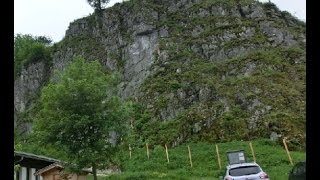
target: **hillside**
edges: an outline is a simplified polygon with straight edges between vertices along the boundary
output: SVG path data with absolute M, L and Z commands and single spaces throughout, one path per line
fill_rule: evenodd
M 189 141 L 222 142 L 234 140 L 248 140 L 261 137 L 266 138 L 288 137 L 290 148 L 305 148 L 305 81 L 306 74 L 305 39 L 305 24 L 286 12 L 282 12 L 273 3 L 262 3 L 252 0 L 227 1 L 223 0 L 130 0 L 106 9 L 100 18 L 94 14 L 71 23 L 63 40 L 52 47 L 52 62 L 35 62 L 26 66 L 15 80 L 14 101 L 15 122 L 17 127 L 27 133 L 31 128 L 33 111 L 36 106 L 40 91 L 55 70 L 62 70 L 71 62 L 73 57 L 80 55 L 89 60 L 98 59 L 109 71 L 117 71 L 121 76 L 121 82 L 118 86 L 118 94 L 125 100 L 131 100 L 139 104 L 136 115 L 132 117 L 133 128 L 127 141 L 138 147 L 147 142 L 151 144 L 168 144 L 170 148 Z

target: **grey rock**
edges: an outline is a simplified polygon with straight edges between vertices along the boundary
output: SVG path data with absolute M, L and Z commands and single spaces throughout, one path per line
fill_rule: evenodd
M 164 37 L 168 37 L 169 35 L 168 30 L 164 28 L 161 28 L 159 33 L 159 37 L 163 38 Z
M 152 25 L 142 23 L 140 24 L 134 25 L 133 28 L 135 32 L 136 32 L 138 36 L 143 36 L 148 35 L 153 33 L 155 29 L 156 28 Z
M 173 120 L 180 112 L 184 111 L 184 108 L 183 107 L 179 105 L 174 102 L 170 103 L 169 103 L 166 108 L 162 109 L 160 113 L 160 117 L 158 117 L 162 120 Z
M 219 100 L 224 106 L 224 111 L 222 112 L 229 112 L 230 110 L 230 106 L 226 98 L 220 98 Z
M 211 11 L 211 15 L 216 16 L 223 16 L 228 15 L 228 11 L 223 7 L 219 6 L 212 6 Z
M 223 33 L 225 34 L 222 36 L 223 41 L 229 41 L 238 37 L 233 33 L 225 32 L 227 33 Z
M 245 71 L 244 74 L 245 77 L 249 77 L 254 71 L 256 67 L 256 64 L 254 63 L 251 63 L 247 64 L 247 66 L 244 71 Z
M 279 138 L 281 137 L 283 137 L 275 132 L 271 132 L 270 136 L 270 140 L 274 141 L 278 141 Z
M 23 69 L 20 75 L 16 79 L 14 83 L 14 105 L 15 125 L 19 128 L 21 132 L 25 132 L 27 133 L 31 131 L 32 124 L 29 122 L 25 122 L 21 119 L 18 119 L 18 114 L 20 114 L 29 109 L 33 104 L 35 99 L 34 98 L 38 95 L 35 93 L 39 92 L 47 79 L 49 73 L 51 72 L 46 72 L 45 64 L 42 62 L 38 62 L 40 63 L 35 63 L 30 65 L 25 69 Z M 23 123 L 18 122 L 18 121 L 22 121 Z
M 201 88 L 199 92 L 199 100 L 200 102 L 204 102 L 210 100 L 211 98 L 211 89 L 207 88 L 209 87 L 203 87 L 205 88 Z
M 201 124 L 198 122 L 199 123 L 195 123 L 193 127 L 193 132 L 196 133 L 200 132 L 202 128 L 201 129 Z
M 185 99 L 186 95 L 186 93 L 182 90 L 184 89 L 178 89 L 177 92 L 179 99 L 181 100 Z
M 209 16 L 210 14 L 210 12 L 208 10 L 204 9 L 200 8 L 202 9 L 199 9 L 198 16 L 203 17 Z
M 112 132 L 109 132 L 109 141 L 112 145 L 116 145 L 120 140 L 120 137 L 118 133 L 114 131 L 110 131 Z
M 193 29 L 192 34 L 192 36 L 197 36 L 203 32 L 205 30 L 199 25 L 198 25 Z
M 29 102 L 29 97 L 33 95 L 36 91 L 40 90 L 41 86 L 44 82 L 46 80 L 45 77 L 46 72 L 45 71 L 45 67 L 44 63 L 40 62 L 41 63 L 32 64 L 25 69 L 23 69 L 20 76 L 15 80 L 14 85 L 14 107 L 16 112 L 21 112 L 25 111 L 26 107 Z
M 120 93 L 123 98 L 126 98 L 133 95 L 135 91 L 141 84 L 144 80 L 150 73 L 148 70 L 151 66 L 153 64 L 154 60 L 153 52 L 156 50 L 157 46 L 157 35 L 155 32 L 151 34 L 146 36 L 137 36 L 135 39 L 134 43 L 130 46 L 128 48 L 129 57 L 130 61 L 127 61 L 124 68 L 124 78 L 125 82 L 127 85 L 124 89 L 120 89 Z
M 251 8 L 251 13 L 247 16 L 250 18 L 254 19 L 261 18 L 265 18 L 266 16 L 264 9 L 260 6 L 254 5 L 252 5 Z

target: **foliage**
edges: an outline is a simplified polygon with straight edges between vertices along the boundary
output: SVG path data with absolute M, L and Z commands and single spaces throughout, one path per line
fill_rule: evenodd
M 46 63 L 50 63 L 51 59 L 50 48 L 49 46 L 51 42 L 51 39 L 47 37 L 43 36 L 39 36 L 25 35 L 19 34 L 14 37 L 14 77 L 16 78 L 21 72 L 22 68 L 32 63 L 33 63 L 41 61 Z
M 20 134 L 20 132 L 15 127 L 14 132 L 14 150 L 16 151 L 20 151 L 34 154 L 47 156 L 50 157 L 61 160 L 67 160 L 67 154 L 63 151 L 61 149 L 57 148 L 51 144 L 45 144 L 41 143 L 34 133 L 26 134 Z
M 14 150 L 16 151 L 20 151 L 34 154 L 41 155 L 57 159 L 65 161 L 68 160 L 68 155 L 61 149 L 57 148 L 53 145 L 49 144 L 41 144 L 36 138 L 32 137 L 24 137 L 24 140 L 20 140 L 14 142 Z
M 114 84 L 115 78 L 113 74 L 106 74 L 98 61 L 86 62 L 82 57 L 77 57 L 63 72 L 59 74 L 57 79 L 53 80 L 43 89 L 40 100 L 41 108 L 38 114 L 35 123 L 35 135 L 42 143 L 53 145 L 67 153 L 69 161 L 78 165 L 78 169 L 89 166 L 93 166 L 94 170 L 97 166 L 111 159 L 112 155 L 115 151 L 117 142 L 112 143 L 110 133 L 115 132 L 120 137 L 125 130 L 125 122 L 126 112 L 120 99 L 114 95 Z
M 95 10 L 100 11 L 105 5 L 109 3 L 110 0 L 87 0 L 88 4 L 94 8 Z
M 105 61 L 106 57 L 108 57 L 108 55 L 104 48 L 103 44 L 96 38 L 92 36 L 88 33 L 83 33 L 65 38 L 56 45 L 59 50 L 61 54 L 67 54 L 69 48 L 73 49 L 74 55 L 72 56 L 80 55 L 86 59 L 87 60 L 91 61 L 95 60 L 99 60 L 101 62 Z M 118 66 L 119 62 L 117 62 Z

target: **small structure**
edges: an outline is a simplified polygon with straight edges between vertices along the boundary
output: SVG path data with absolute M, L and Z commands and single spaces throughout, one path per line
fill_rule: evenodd
M 245 155 L 244 150 L 237 150 L 235 151 L 228 151 L 227 154 L 229 165 L 244 163 L 246 163 L 246 159 Z
M 15 180 L 42 180 L 42 176 L 35 176 L 34 173 L 38 170 L 44 167 L 59 161 L 59 160 L 43 156 L 18 151 L 14 151 L 14 165 L 20 165 L 17 167 L 19 167 L 17 171 L 15 171 Z
M 36 176 L 40 176 L 44 179 L 42 180 L 87 180 L 87 175 L 92 171 L 84 169 L 83 169 L 81 173 L 77 174 L 73 173 L 68 173 L 63 171 L 64 167 L 60 164 L 62 163 L 57 162 L 57 163 L 52 164 L 43 168 L 38 170 L 34 175 Z
M 18 151 L 14 151 L 14 165 L 18 165 L 18 169 L 15 173 L 15 180 L 64 180 L 64 177 L 67 177 L 71 178 L 67 180 L 87 180 L 87 174 L 91 172 L 91 170 L 85 169 L 83 169 L 81 173 L 77 174 L 67 174 L 63 171 L 64 167 L 61 165 L 62 161 L 48 157 Z

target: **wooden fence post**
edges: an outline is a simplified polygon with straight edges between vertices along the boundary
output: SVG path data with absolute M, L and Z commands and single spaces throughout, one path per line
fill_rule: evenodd
M 129 143 L 129 150 L 130 160 L 131 158 L 131 147 Z
M 189 156 L 191 168 L 193 167 L 192 161 L 192 157 L 191 152 L 189 145 L 188 146 Z
M 252 144 L 252 142 L 249 142 L 250 147 L 253 158 L 254 162 L 256 162 L 256 160 L 254 150 Z
M 286 142 L 286 138 L 284 138 L 283 141 L 283 143 L 285 147 L 289 160 L 291 165 L 293 165 L 293 163 L 292 159 L 290 155 L 290 153 L 287 146 Z
M 148 160 L 149 158 L 149 152 L 148 143 L 146 143 L 147 154 Z
M 219 153 L 218 146 L 216 143 L 215 148 L 216 146 L 216 150 L 218 161 L 219 169 L 221 169 L 221 163 Z
M 167 162 L 169 163 L 169 158 L 167 146 L 165 143 L 166 154 L 167 158 Z

